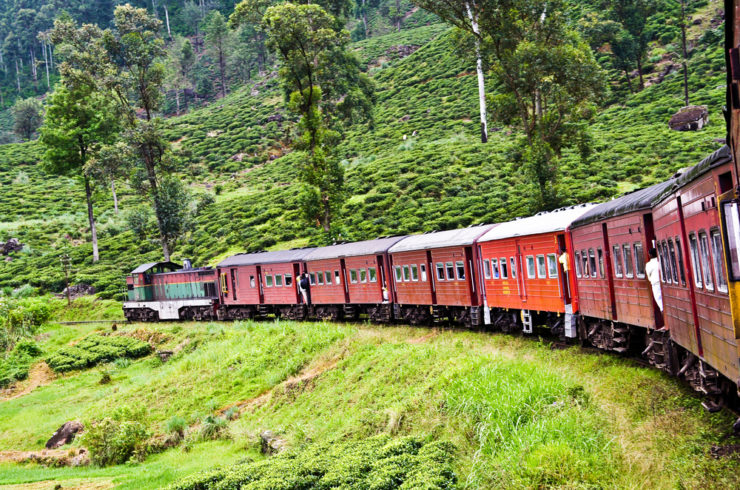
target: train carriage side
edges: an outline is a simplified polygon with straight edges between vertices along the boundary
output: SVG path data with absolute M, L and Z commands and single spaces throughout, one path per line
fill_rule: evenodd
M 525 332 L 531 333 L 534 324 L 550 324 L 559 333 L 567 334 L 564 329 L 568 327 L 567 336 L 575 337 L 573 313 L 577 312 L 577 296 L 573 284 L 572 267 L 565 268 L 560 262 L 561 251 L 571 252 L 566 231 L 571 222 L 589 210 L 593 205 L 588 204 L 543 213 L 530 217 L 517 219 L 500 225 L 483 235 L 479 241 L 480 259 L 484 288 L 484 298 L 486 307 L 490 308 L 490 315 L 485 315 L 491 324 L 506 331 L 523 326 Z
M 597 206 L 572 223 L 571 232 L 574 254 L 574 265 L 578 292 L 581 324 L 579 337 L 597 347 L 618 352 L 625 352 L 632 346 L 639 346 L 641 352 L 652 341 L 652 347 L 646 355 L 652 363 L 662 367 L 665 361 L 664 345 L 667 338 L 665 334 L 652 332 L 663 326 L 662 315 L 653 298 L 651 286 L 645 275 L 645 264 L 649 260 L 648 252 L 655 244 L 652 201 L 674 182 L 669 181 L 636 191 Z
M 280 251 L 239 254 L 228 258 L 218 264 L 219 284 L 221 306 L 218 313 L 220 319 L 242 319 L 260 317 L 273 314 L 293 319 L 304 319 L 307 314 L 307 305 L 303 304 L 297 285 L 297 279 L 305 270 L 304 257 L 315 249 L 297 249 Z
M 391 237 L 359 242 L 333 245 L 316 249 L 304 258 L 311 283 L 311 298 L 313 314 L 320 318 L 336 319 L 340 318 L 355 319 L 362 315 L 368 315 L 372 321 L 387 322 L 392 318 L 390 298 L 389 265 L 388 249 L 405 237 Z
M 404 238 L 389 249 L 392 269 L 392 295 L 395 300 L 394 315 L 395 319 L 413 324 L 428 323 L 439 323 L 447 320 L 469 326 L 477 326 L 482 323 L 480 282 L 476 265 L 478 261 L 476 241 L 482 235 L 496 225 L 482 225 L 462 229 L 428 233 Z
M 680 372 L 696 390 L 712 395 L 718 395 L 736 390 L 740 371 L 737 336 L 733 325 L 717 196 L 732 190 L 734 179 L 729 150 L 725 146 L 677 178 L 674 185 L 655 200 L 653 211 L 656 237 L 661 263 L 665 323 L 672 340 L 679 346 L 674 351 Z M 672 252 L 680 239 L 681 254 Z

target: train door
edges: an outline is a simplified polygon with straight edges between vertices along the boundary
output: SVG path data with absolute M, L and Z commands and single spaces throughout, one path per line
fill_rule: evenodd
M 613 270 L 613 261 L 606 223 L 602 223 L 602 233 L 603 237 L 605 260 L 605 271 L 607 278 L 607 282 L 609 290 L 609 296 L 611 312 L 611 316 L 613 320 L 617 320 L 616 299 Z
M 265 301 L 264 296 L 264 295 L 262 272 L 260 265 L 256 266 L 256 271 L 257 281 L 259 289 L 258 288 L 259 294 L 259 303 L 263 305 Z
M 519 293 L 520 299 L 523 305 L 522 309 L 526 309 L 527 297 L 526 277 L 525 274 L 526 268 L 521 249 L 521 245 L 519 239 L 516 239 L 514 244 L 518 263 L 522 264 L 519 271 L 518 271 L 516 284 L 519 288 Z M 527 274 L 528 277 L 528 271 Z
M 346 262 L 343 257 L 340 261 L 340 270 L 342 275 L 345 279 L 343 284 L 344 296 L 344 300 L 345 304 L 349 304 L 350 302 L 349 284 L 347 283 L 346 276 Z
M 428 273 L 428 277 L 430 278 L 430 283 L 432 303 L 433 305 L 437 305 L 436 282 L 435 270 L 433 267 L 433 262 L 431 250 L 426 250 L 426 257 Z
M 469 272 L 468 285 L 470 296 L 471 302 L 471 306 L 478 306 L 479 302 L 478 300 L 478 296 L 476 292 L 476 277 L 475 270 L 473 262 L 473 252 L 472 247 L 465 247 L 464 252 L 465 256 L 465 260 Z
M 237 271 L 235 268 L 231 268 L 230 270 L 232 294 L 232 298 L 233 300 L 237 300 Z
M 559 234 L 557 237 L 557 244 L 558 252 L 557 259 L 559 275 L 559 282 L 563 300 L 565 305 L 570 305 L 572 301 L 571 285 L 569 279 L 568 271 L 564 264 L 560 263 L 560 256 L 567 250 L 566 245 L 566 239 L 565 234 Z
M 651 249 L 656 247 L 656 241 L 653 221 L 653 217 L 651 213 L 647 213 L 643 215 L 643 223 L 647 247 L 643 249 L 647 252 Z M 664 319 L 659 307 L 651 293 L 652 304 L 656 328 L 660 328 L 664 326 Z M 645 253 L 645 260 L 649 260 L 649 254 Z M 679 254 L 684 255 L 684 250 L 679 250 Z M 685 242 L 682 239 L 682 244 Z
M 293 293 L 295 296 L 295 302 L 299 304 L 302 300 L 299 291 L 299 282 L 301 278 L 300 265 L 299 263 L 293 263 L 293 279 L 294 277 L 292 288 L 293 286 Z
M 381 255 L 376 256 L 376 261 L 378 269 L 378 273 L 379 283 L 381 291 L 381 296 L 384 303 L 389 301 L 389 295 L 388 291 L 391 289 L 388 286 L 386 278 L 385 261 L 385 257 Z

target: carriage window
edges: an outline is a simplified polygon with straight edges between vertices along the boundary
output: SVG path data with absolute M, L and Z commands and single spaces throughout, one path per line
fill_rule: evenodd
M 362 283 L 366 283 L 367 281 L 367 270 L 364 268 L 360 269 L 359 270 L 360 282 Z
M 492 278 L 497 280 L 500 276 L 500 272 L 498 263 L 498 259 L 491 259 Z
M 636 276 L 639 278 L 645 278 L 645 266 L 643 246 L 641 242 L 636 242 L 633 246 L 634 251 L 635 269 Z
M 316 274 L 314 273 L 310 273 L 309 275 L 310 281 L 310 285 L 316 285 Z
M 414 281 L 418 281 L 418 267 L 416 264 L 412 264 L 410 267 L 411 276 L 411 280 Z
M 581 264 L 583 277 L 586 278 L 590 276 L 589 265 L 588 260 L 587 249 L 586 251 L 585 249 L 581 251 Z
M 547 254 L 548 276 L 550 278 L 557 278 L 558 276 L 557 263 L 558 265 L 556 254 Z M 591 250 L 592 255 L 594 250 Z
M 350 272 L 350 282 L 352 283 L 356 283 L 358 282 L 358 278 L 357 271 L 356 269 L 351 269 Z M 400 277 L 398 277 L 396 278 L 400 280 Z M 399 276 L 398 272 L 397 271 L 397 276 Z
M 537 255 L 537 272 L 538 278 L 545 278 L 546 276 L 546 265 L 545 256 L 543 255 Z
M 316 273 L 318 286 L 319 285 L 323 285 L 324 283 L 324 275 L 322 271 L 320 271 Z
M 332 284 L 331 271 L 326 271 L 324 272 L 325 278 L 325 283 L 326 285 L 330 285 Z
M 438 262 L 437 264 L 436 262 L 436 269 L 437 279 L 441 281 L 445 279 L 444 274 L 444 265 L 442 262 Z
M 338 270 L 335 270 L 334 273 L 334 280 L 336 285 L 341 284 L 341 279 L 340 274 Z
M 250 285 L 253 289 L 254 288 L 256 287 L 255 276 L 250 276 Z
M 404 281 L 409 281 L 410 279 L 410 272 L 409 267 L 408 265 L 404 265 L 403 268 L 403 277 Z
M 692 270 L 696 287 L 701 288 L 702 286 L 702 279 L 701 268 L 699 264 L 699 258 L 698 243 L 695 235 L 691 234 L 689 237 L 689 241 L 691 257 L 692 265 Z
M 454 280 L 454 269 L 453 262 L 447 262 L 445 263 L 446 273 L 446 278 L 449 280 Z
M 673 276 L 671 272 L 670 257 L 668 246 L 666 240 L 660 243 L 661 264 L 663 264 L 663 269 L 665 276 L 665 282 L 669 283 L 669 284 L 673 282 Z
M 401 282 L 402 280 L 402 271 L 400 266 L 396 266 L 394 267 L 395 271 L 395 276 L 396 282 Z
M 620 278 L 623 277 L 622 260 L 620 249 L 619 245 L 613 245 L 613 256 L 615 276 Z
M 285 274 L 284 276 L 285 282 L 285 286 L 288 287 L 292 286 L 293 283 L 292 276 L 291 274 Z
M 678 270 L 676 256 L 675 248 L 673 240 L 669 238 L 668 242 L 668 250 L 670 258 L 671 275 L 673 283 L 679 285 Z
M 456 261 L 456 267 L 457 279 L 460 280 L 465 280 L 465 269 L 464 262 L 462 261 Z
M 740 279 L 740 203 L 736 202 L 727 202 L 722 204 L 723 218 L 726 229 L 727 259 L 727 263 L 729 267 L 728 276 L 734 281 Z
M 527 267 L 527 277 L 530 278 L 535 278 L 535 264 L 534 257 L 532 256 L 528 256 L 526 257 Z
M 427 280 L 427 276 L 426 265 L 424 264 L 420 264 L 421 281 L 426 282 Z
M 710 261 L 708 239 L 706 233 L 702 232 L 699 236 L 699 241 L 701 256 L 701 263 L 704 274 L 703 279 L 704 277 L 705 286 L 708 291 L 714 291 Z
M 368 268 L 368 272 L 369 282 L 373 283 L 377 282 L 377 273 L 376 268 L 372 267 Z
M 491 272 L 490 263 L 487 259 L 483 261 L 484 275 L 485 279 L 491 279 Z
M 712 254 L 715 277 L 717 281 L 717 290 L 721 292 L 728 292 L 728 287 L 722 259 L 723 255 L 721 236 L 718 230 L 711 231 Z
M 516 264 L 515 259 L 514 257 L 510 257 L 510 268 L 511 278 L 516 278 Z
M 275 275 L 274 281 L 275 283 L 275 287 L 282 287 L 283 283 L 283 279 L 282 275 L 278 275 Z
M 624 271 L 625 275 L 628 279 L 634 277 L 633 257 L 632 256 L 631 248 L 628 243 L 623 245 Z
M 599 270 L 599 274 L 602 279 L 605 277 L 604 266 L 604 259 L 603 252 L 601 248 L 597 248 L 597 253 Z
M 266 287 L 272 287 L 273 285 L 273 276 L 271 275 L 266 275 L 265 278 L 265 283 Z
M 581 276 L 581 269 L 580 256 L 580 252 L 576 252 L 575 255 L 575 268 L 576 276 L 580 278 Z
M 499 260 L 500 274 L 502 279 L 506 279 L 509 277 L 507 264 L 505 256 Z
M 595 253 L 593 248 L 588 249 L 589 259 L 589 263 L 590 275 L 593 279 L 597 277 L 597 273 L 596 260 Z
M 677 236 L 675 239 L 675 244 L 677 252 L 678 264 L 678 270 L 681 281 L 681 286 L 686 286 L 685 268 L 684 264 L 680 239 Z

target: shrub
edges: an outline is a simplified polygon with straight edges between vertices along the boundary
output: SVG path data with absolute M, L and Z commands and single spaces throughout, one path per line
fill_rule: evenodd
M 24 338 L 31 336 L 36 330 L 38 326 L 49 320 L 51 313 L 51 308 L 46 300 L 39 298 L 17 298 L 0 297 L 0 351 L 4 351 L 12 348 L 15 343 Z
M 17 343 L 12 351 L 6 355 L 0 355 L 0 388 L 4 388 L 11 385 L 16 382 L 27 378 L 29 369 L 31 365 L 37 357 L 41 355 L 41 350 L 34 342 L 25 340 Z
M 151 352 L 151 346 L 147 343 L 131 337 L 115 336 L 92 335 L 87 337 L 74 346 L 64 347 L 46 359 L 47 364 L 55 371 L 62 372 L 91 367 L 103 361 L 110 361 L 121 358 L 136 358 L 144 356 Z
M 148 436 L 146 428 L 141 422 L 129 420 L 116 420 L 112 418 L 105 418 L 91 424 L 83 437 L 83 443 L 89 450 L 92 463 L 101 466 L 106 466 L 124 463 L 135 455 L 142 456 L 144 444 Z
M 188 425 L 186 420 L 179 416 L 174 416 L 166 422 L 166 432 L 171 433 L 178 434 L 182 438 Z
M 201 439 L 206 440 L 212 440 L 220 438 L 225 434 L 227 426 L 227 421 L 223 418 L 211 415 L 207 415 L 202 421 L 200 432 Z

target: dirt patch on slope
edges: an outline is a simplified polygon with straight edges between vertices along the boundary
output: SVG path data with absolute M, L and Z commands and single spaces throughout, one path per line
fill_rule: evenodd
M 55 377 L 54 373 L 44 361 L 35 364 L 29 369 L 28 379 L 15 383 L 10 389 L 0 390 L 0 401 L 7 401 L 27 395 L 39 387 L 49 384 Z
M 1 488 L 8 490 L 47 490 L 57 488 L 77 490 L 103 490 L 113 488 L 114 484 L 111 480 L 95 479 L 82 480 L 75 479 L 71 480 L 50 480 L 28 483 L 12 485 L 6 485 Z
M 0 462 L 21 463 L 36 463 L 41 465 L 54 467 L 73 466 L 81 466 L 88 465 L 90 461 L 88 451 L 84 448 L 73 448 L 71 449 L 45 449 L 37 451 L 20 451 L 14 450 L 0 451 Z
M 433 330 L 428 334 L 421 337 L 411 339 L 407 340 L 407 343 L 412 344 L 419 344 L 424 343 L 433 338 L 437 336 L 440 333 L 436 330 Z

